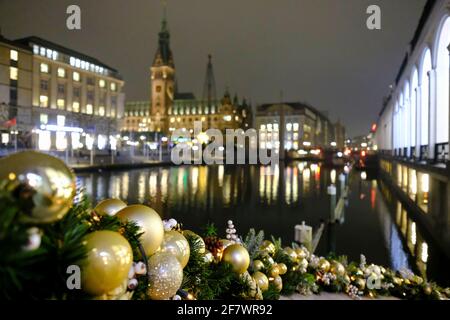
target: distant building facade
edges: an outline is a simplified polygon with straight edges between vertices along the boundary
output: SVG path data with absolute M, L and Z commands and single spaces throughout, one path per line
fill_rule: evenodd
M 307 147 L 315 147 L 328 148 L 337 145 L 336 138 L 343 139 L 340 137 L 346 134 L 341 131 L 345 130 L 342 126 L 336 127 L 323 113 L 308 105 L 303 103 L 275 103 L 273 104 L 265 104 L 258 106 L 255 116 L 255 125 L 260 134 L 260 147 L 270 149 L 279 149 L 283 147 L 286 150 L 298 150 Z M 336 131 L 341 135 L 337 138 Z M 342 146 L 344 145 L 344 141 L 342 141 Z
M 0 97 L 0 103 L 3 101 L 16 111 L 11 119 L 17 123 L 16 127 L 21 137 L 21 147 L 33 147 L 37 149 L 49 151 L 77 150 L 82 149 L 108 149 L 119 131 L 118 120 L 123 115 L 124 105 L 124 95 L 122 91 L 124 83 L 118 71 L 104 64 L 96 59 L 38 37 L 30 37 L 18 40 L 0 40 L 1 44 L 2 68 L 5 68 L 3 60 L 11 55 L 9 61 L 10 68 L 19 68 L 18 77 L 14 79 L 14 74 L 10 74 L 10 85 L 17 81 L 18 87 L 17 100 L 12 93 L 9 100 L 4 98 L 5 94 L 4 85 L 5 79 L 2 79 L 2 93 Z M 17 61 L 11 58 L 15 56 L 15 51 L 19 52 Z

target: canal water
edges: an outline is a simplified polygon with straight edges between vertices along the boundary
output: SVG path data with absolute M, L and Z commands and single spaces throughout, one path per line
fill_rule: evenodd
M 105 198 L 119 198 L 130 204 L 142 203 L 151 206 L 164 218 L 174 218 L 183 223 L 184 227 L 200 233 L 207 223 L 213 223 L 218 227 L 220 236 L 224 236 L 228 220 L 233 220 L 239 235 L 245 236 L 249 229 L 264 230 L 267 237 L 271 235 L 282 238 L 284 244 L 288 246 L 294 239 L 294 225 L 304 222 L 316 229 L 322 221 L 330 221 L 330 197 L 327 193 L 327 188 L 333 181 L 339 184 L 338 177 L 341 172 L 315 163 L 298 162 L 276 168 L 271 176 L 269 167 L 251 166 L 167 166 L 125 171 L 107 171 L 99 173 L 78 174 L 78 183 L 85 186 L 86 192 L 94 203 Z M 339 223 L 327 225 L 315 253 L 323 255 L 332 252 L 348 255 L 349 259 L 359 261 L 360 254 L 364 254 L 368 262 L 386 265 L 398 270 L 407 267 L 443 285 L 449 285 L 449 260 L 430 239 L 425 237 L 425 233 L 377 177 L 354 171 L 347 178 L 350 190 L 342 218 Z

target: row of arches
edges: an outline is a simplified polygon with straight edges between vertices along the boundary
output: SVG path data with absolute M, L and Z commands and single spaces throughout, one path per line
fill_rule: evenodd
M 434 41 L 421 46 L 419 58 L 410 69 L 410 73 L 403 77 L 397 88 L 392 100 L 393 106 L 393 112 L 392 145 L 396 153 L 403 156 L 426 158 L 440 158 L 449 159 L 448 151 L 449 135 L 449 112 L 450 98 L 449 94 L 450 76 L 450 17 L 447 12 L 441 20 Z

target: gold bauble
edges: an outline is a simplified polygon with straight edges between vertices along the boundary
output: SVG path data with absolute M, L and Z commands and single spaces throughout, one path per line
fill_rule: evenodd
M 117 199 L 106 199 L 98 203 L 94 209 L 95 212 L 100 215 L 104 215 L 113 216 L 117 214 L 117 212 L 118 212 L 127 206 L 127 204 L 121 200 Z
M 184 236 L 179 232 L 174 230 L 170 230 L 172 231 L 165 232 L 163 241 L 160 247 L 160 251 L 163 252 L 169 253 L 175 256 L 178 260 L 183 268 L 186 266 L 189 260 L 190 252 L 190 247 L 188 242 Z
M 331 266 L 329 262 L 329 261 L 324 258 L 321 258 L 319 261 L 318 268 L 323 272 L 327 272 L 329 271 Z
M 398 277 L 393 277 L 392 280 L 393 283 L 398 286 L 402 285 L 403 281 L 404 280 Z
M 350 277 L 346 274 L 344 276 L 344 280 L 346 284 L 350 284 L 351 282 L 351 281 Z
M 208 264 L 213 262 L 214 261 L 214 257 L 212 253 L 208 250 L 205 250 L 205 252 L 203 258 L 206 263 L 208 263 Z
M 297 254 L 294 249 L 290 247 L 286 247 L 285 249 L 284 247 L 284 252 L 290 257 L 292 261 L 294 261 L 298 258 L 297 255 Z
M 205 243 L 202 237 L 190 230 L 183 230 L 183 234 L 186 238 L 190 237 L 194 238 L 195 244 L 196 242 L 199 247 L 199 253 L 205 253 L 206 248 Z
M 150 298 L 154 300 L 164 300 L 174 296 L 182 284 L 183 276 L 183 270 L 181 265 L 176 257 L 170 253 L 158 252 L 149 258 L 148 263 L 149 269 L 148 267 L 149 286 L 147 292 Z
M 266 275 L 261 272 L 257 271 L 252 276 L 253 278 L 256 282 L 258 286 L 263 292 L 267 290 L 269 286 L 269 281 Z
M 303 259 L 307 258 L 308 255 L 306 251 L 304 250 L 306 249 L 300 248 L 296 248 L 295 251 L 297 255 L 297 256 L 299 259 Z
M 260 271 L 264 269 L 265 267 L 263 262 L 259 260 L 254 260 L 253 263 L 253 269 L 256 273 L 256 271 Z
M 270 281 L 275 287 L 278 292 L 281 292 L 282 290 L 283 285 L 282 280 L 282 278 L 281 277 L 277 275 L 277 276 L 273 278 L 274 279 Z
M 222 261 L 226 262 L 231 264 L 234 271 L 240 274 L 244 273 L 248 269 L 250 262 L 250 258 L 247 250 L 242 245 L 234 244 L 227 247 L 223 252 Z
M 345 275 L 346 270 L 345 269 L 345 268 L 341 263 L 337 261 L 333 261 L 331 265 L 330 272 L 336 275 L 341 276 Z
M 140 228 L 139 232 L 143 232 L 140 241 L 147 256 L 154 254 L 159 248 L 163 240 L 164 234 L 164 230 L 162 221 L 158 213 L 153 209 L 143 205 L 131 205 L 117 212 L 117 218 L 123 221 L 127 220 L 135 222 Z
M 430 285 L 426 285 L 424 288 L 424 293 L 427 295 L 431 295 L 433 291 L 432 287 Z
M 280 273 L 280 272 L 279 268 L 277 264 L 274 264 L 270 269 L 268 275 L 269 273 L 269 276 L 274 278 L 278 276 Z
M 259 249 L 264 252 L 266 252 L 270 255 L 272 255 L 274 254 L 276 249 L 274 244 L 272 242 L 268 240 L 264 240 Z
M 282 275 L 286 274 L 287 272 L 287 268 L 286 264 L 282 263 L 278 263 L 279 274 Z
M 4 180 L 17 185 L 14 192 L 17 198 L 17 203 L 22 206 L 26 215 L 22 217 L 24 222 L 39 223 L 48 223 L 56 221 L 62 218 L 68 211 L 72 205 L 76 190 L 75 177 L 72 170 L 68 168 L 64 162 L 59 159 L 49 155 L 33 151 L 26 151 L 13 154 L 0 160 L 0 181 Z
M 117 232 L 109 231 L 96 231 L 87 235 L 83 243 L 86 245 L 87 255 L 82 264 L 81 276 L 82 282 L 82 289 L 90 295 L 97 296 L 104 294 L 121 287 L 128 276 L 129 271 L 133 261 L 133 256 L 131 247 L 127 240 Z
M 366 280 L 362 278 L 358 278 L 355 282 L 355 284 L 360 290 L 364 290 L 366 285 Z

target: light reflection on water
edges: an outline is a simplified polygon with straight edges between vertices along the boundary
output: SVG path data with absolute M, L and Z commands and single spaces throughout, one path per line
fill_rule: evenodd
M 227 220 L 234 220 L 239 235 L 245 235 L 250 228 L 264 229 L 267 237 L 271 235 L 282 238 L 285 245 L 294 239 L 294 226 L 304 221 L 308 224 L 317 227 L 321 219 L 329 219 L 329 197 L 326 191 L 329 184 L 338 177 L 341 171 L 333 171 L 319 164 L 301 162 L 275 168 L 273 175 L 268 175 L 270 167 L 246 166 L 179 166 L 157 167 L 126 171 L 118 171 L 87 174 L 80 174 L 78 183 L 84 184 L 87 193 L 95 202 L 105 198 L 120 198 L 130 204 L 141 203 L 151 206 L 165 218 L 172 217 L 183 223 L 185 227 L 198 232 L 209 222 L 213 222 L 219 229 L 220 235 L 224 235 Z M 443 262 L 441 254 L 428 242 L 423 238 L 418 224 L 410 218 L 405 210 L 397 202 L 385 187 L 381 186 L 382 194 L 376 179 L 370 177 L 363 181 L 358 172 L 350 184 L 351 190 L 343 219 L 344 223 L 326 229 L 316 253 L 325 254 L 331 250 L 339 254 L 347 254 L 350 259 L 358 261 L 361 253 L 365 254 L 369 262 L 388 265 L 396 269 L 407 267 L 419 270 L 425 274 L 437 275 L 442 268 L 448 268 L 447 262 Z

